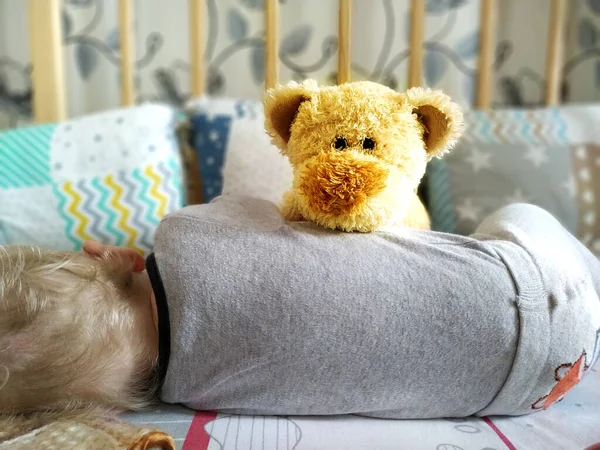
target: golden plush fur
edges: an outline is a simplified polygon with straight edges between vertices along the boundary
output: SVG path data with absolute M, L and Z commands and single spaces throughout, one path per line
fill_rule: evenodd
M 328 228 L 364 232 L 387 229 L 393 227 L 430 228 L 429 217 L 416 192 L 429 160 L 434 157 L 439 157 L 452 148 L 462 131 L 462 115 L 457 105 L 441 92 L 420 88 L 413 88 L 404 93 L 398 93 L 380 84 L 364 81 L 320 88 L 312 79 L 300 84 L 294 82 L 268 90 L 265 100 L 265 126 L 274 143 L 289 160 L 294 170 L 293 186 L 284 196 L 282 210 L 288 220 L 309 220 Z

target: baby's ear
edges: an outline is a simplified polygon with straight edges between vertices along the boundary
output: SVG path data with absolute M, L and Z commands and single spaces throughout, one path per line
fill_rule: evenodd
M 413 112 L 424 127 L 423 139 L 425 144 L 425 148 L 430 158 L 441 156 L 453 147 L 462 134 L 464 125 L 462 112 L 457 104 L 451 101 L 450 97 L 439 91 L 417 87 L 407 90 L 404 95 L 409 104 L 413 107 Z
M 264 102 L 265 126 L 267 132 L 271 137 L 273 143 L 279 147 L 284 154 L 286 153 L 287 145 L 291 135 L 291 126 L 302 102 L 309 100 L 319 90 L 316 82 L 312 80 L 308 80 L 300 84 L 295 82 L 291 82 L 285 85 L 270 89 L 265 94 Z

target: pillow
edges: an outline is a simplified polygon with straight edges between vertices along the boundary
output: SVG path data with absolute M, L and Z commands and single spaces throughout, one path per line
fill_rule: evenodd
M 600 199 L 600 137 L 597 125 L 600 121 L 600 105 L 575 105 L 557 108 L 510 110 L 469 111 L 465 113 L 466 132 L 453 151 L 440 160 L 433 160 L 428 167 L 427 182 L 432 226 L 435 230 L 467 235 L 473 232 L 478 223 L 488 214 L 509 203 L 524 202 L 535 204 L 549 211 L 573 234 L 579 238 L 593 251 L 600 255 L 600 211 L 596 205 L 596 199 Z
M 242 194 L 268 200 L 277 204 L 281 203 L 283 193 L 292 185 L 292 170 L 288 161 L 270 141 L 264 127 L 264 116 L 262 103 L 258 101 L 224 98 L 213 98 L 205 96 L 193 100 L 186 106 L 190 127 L 190 141 L 196 154 L 201 183 L 203 201 L 208 202 L 220 195 L 229 195 Z
M 177 112 L 169 107 L 151 104 L 105 112 L 56 124 L 40 125 L 0 133 L 0 245 L 15 244 L 28 244 L 64 250 L 79 250 L 86 239 L 93 239 L 109 244 L 126 246 L 147 254 L 152 249 L 154 230 L 163 216 L 184 206 L 184 195 L 182 185 L 182 164 L 176 137 Z

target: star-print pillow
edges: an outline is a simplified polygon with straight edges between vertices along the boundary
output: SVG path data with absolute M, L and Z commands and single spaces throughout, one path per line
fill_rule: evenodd
M 600 255 L 600 188 L 600 134 L 596 125 L 600 122 L 600 105 L 579 105 L 556 108 L 537 109 L 469 111 L 465 113 L 466 131 L 456 147 L 441 160 L 432 161 L 428 169 L 427 184 L 432 225 L 435 230 L 469 235 L 485 216 L 510 203 L 524 202 L 535 204 L 549 211 L 571 232 L 584 242 L 595 254 Z
M 208 203 L 218 195 L 239 194 L 248 195 L 271 201 L 277 204 L 281 202 L 283 194 L 292 184 L 292 170 L 289 163 L 271 143 L 264 126 L 264 116 L 262 103 L 255 100 L 245 100 L 225 98 L 212 98 L 205 96 L 192 100 L 186 107 L 186 112 L 189 119 L 190 134 L 189 138 L 196 155 L 201 185 L 203 201 Z

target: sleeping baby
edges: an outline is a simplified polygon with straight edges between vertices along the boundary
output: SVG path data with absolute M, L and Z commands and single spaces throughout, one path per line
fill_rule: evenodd
M 81 253 L 56 252 L 22 247 L 0 247 L 0 413 L 93 406 L 135 410 L 158 399 L 196 409 L 248 414 L 307 415 L 357 414 L 389 418 L 422 418 L 504 414 L 516 415 L 544 409 L 558 401 L 587 374 L 600 353 L 600 262 L 547 212 L 535 206 L 520 204 L 505 207 L 483 221 L 471 237 L 407 229 L 404 234 L 336 232 L 305 222 L 286 222 L 274 204 L 256 198 L 223 196 L 207 205 L 189 206 L 163 219 L 156 232 L 154 252 L 145 260 L 134 252 L 89 242 Z

